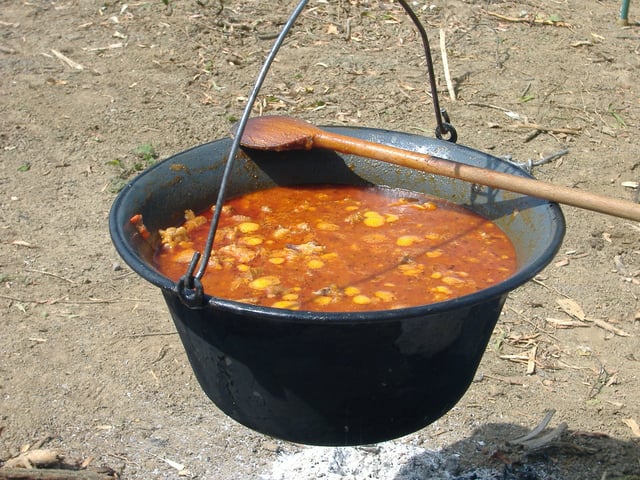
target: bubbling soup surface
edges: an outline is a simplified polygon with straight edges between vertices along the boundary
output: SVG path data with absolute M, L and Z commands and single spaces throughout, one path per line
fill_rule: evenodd
M 389 188 L 330 185 L 313 186 L 277 187 L 246 194 L 229 200 L 224 204 L 215 238 L 213 252 L 202 280 L 205 294 L 262 306 L 298 310 L 346 312 L 395 309 L 437 302 L 472 293 L 503 281 L 516 271 L 515 249 L 508 237 L 492 222 L 466 208 L 425 194 Z M 155 257 L 158 270 L 177 281 L 185 272 L 195 250 L 202 251 L 207 238 L 213 208 L 197 215 L 190 211 L 185 212 L 185 221 L 181 226 L 160 230 L 161 244 Z

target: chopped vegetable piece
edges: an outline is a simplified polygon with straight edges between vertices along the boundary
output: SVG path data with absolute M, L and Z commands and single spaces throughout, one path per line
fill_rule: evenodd
M 150 233 L 147 229 L 143 222 L 142 214 L 136 214 L 130 218 L 130 223 L 134 225 L 136 229 L 142 238 L 146 240 L 150 237 Z
M 272 286 L 279 285 L 281 280 L 276 276 L 270 275 L 266 276 L 260 277 L 250 282 L 249 285 L 252 289 L 260 290 L 264 290 Z
M 410 246 L 415 243 L 421 241 L 421 238 L 415 235 L 403 235 L 396 240 L 396 244 L 399 246 Z
M 258 236 L 250 236 L 248 237 L 244 237 L 241 241 L 244 245 L 254 246 L 262 244 L 264 240 L 262 237 Z
M 360 293 L 360 289 L 356 287 L 350 286 L 348 288 L 347 286 L 344 290 L 345 295 L 350 296 L 354 296 L 359 294 Z
M 307 264 L 307 266 L 311 269 L 319 269 L 325 266 L 324 262 L 318 259 L 311 259 Z
M 376 297 L 385 302 L 389 302 L 393 301 L 395 297 L 392 292 L 388 291 L 376 291 L 375 294 Z
M 273 308 L 277 308 L 294 310 L 298 310 L 300 307 L 299 303 L 295 301 L 286 300 L 282 300 L 276 302 L 271 305 Z
M 371 298 L 365 295 L 357 295 L 353 297 L 353 302 L 359 305 L 364 305 L 369 304 L 372 302 Z
M 238 225 L 238 229 L 243 233 L 252 233 L 260 229 L 260 225 L 256 223 L 250 222 L 244 222 Z
M 380 216 L 368 216 L 367 218 L 366 216 L 363 222 L 366 226 L 371 227 L 380 227 L 384 225 L 385 223 L 384 217 Z

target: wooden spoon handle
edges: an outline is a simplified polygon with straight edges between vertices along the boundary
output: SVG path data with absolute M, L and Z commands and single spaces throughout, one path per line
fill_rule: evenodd
M 556 185 L 533 179 L 468 165 L 419 153 L 319 130 L 314 136 L 314 146 L 374 159 L 439 175 L 531 196 L 631 220 L 640 221 L 640 205 L 629 201 L 599 195 L 567 187 Z

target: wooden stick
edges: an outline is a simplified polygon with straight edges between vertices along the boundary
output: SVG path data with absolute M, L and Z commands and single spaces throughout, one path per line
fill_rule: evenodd
M 0 480 L 114 480 L 116 477 L 110 474 L 100 473 L 94 471 L 84 470 L 50 469 L 36 469 L 14 468 L 0 468 Z
M 82 65 L 70 59 L 60 52 L 54 49 L 51 49 L 51 52 L 59 59 L 65 63 L 70 67 L 76 70 L 83 70 L 84 68 Z
M 486 14 L 504 21 L 512 22 L 517 23 L 524 23 L 544 25 L 555 26 L 570 28 L 573 26 L 566 22 L 541 19 L 540 18 L 520 17 L 516 18 L 512 17 L 504 16 L 493 12 L 485 11 Z
M 542 132 L 555 133 L 560 133 L 573 135 L 577 135 L 581 132 L 579 128 L 557 128 L 547 127 L 534 123 L 523 123 L 514 125 L 515 128 L 522 129 L 528 129 L 537 130 Z
M 446 49 L 445 31 L 442 27 L 440 30 L 440 46 L 444 73 L 447 86 L 450 98 L 454 103 L 457 99 L 455 89 L 452 82 L 449 69 L 447 52 Z

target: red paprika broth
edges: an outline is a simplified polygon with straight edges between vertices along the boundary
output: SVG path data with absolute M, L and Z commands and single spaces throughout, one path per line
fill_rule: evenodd
M 516 264 L 514 248 L 507 236 L 492 222 L 463 207 L 420 193 L 376 187 L 330 186 L 276 187 L 230 199 L 223 208 L 214 243 L 214 250 L 202 281 L 206 294 L 257 305 L 298 310 L 331 311 L 357 311 L 394 309 L 442 301 L 474 292 L 500 282 L 514 273 Z M 203 251 L 213 212 L 207 211 L 197 216 L 187 210 L 183 226 L 160 231 L 162 242 L 155 259 L 161 272 L 176 281 L 182 276 L 195 250 Z

